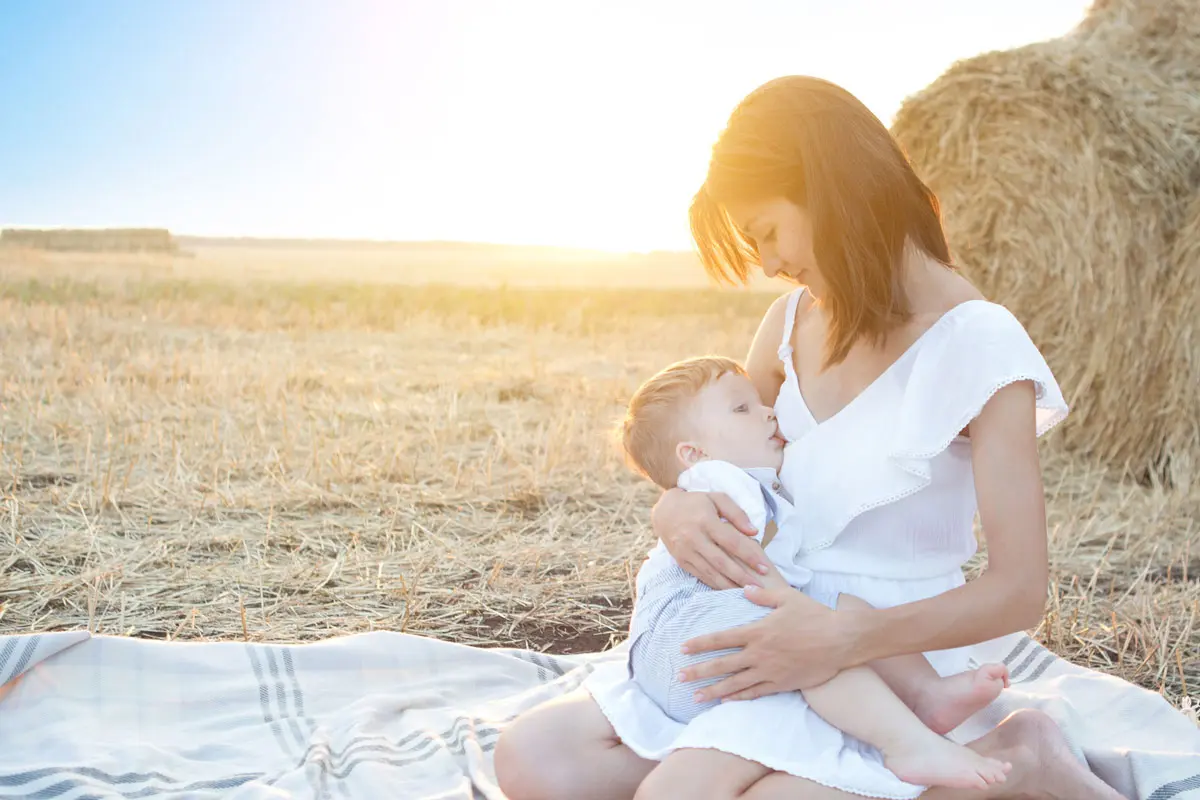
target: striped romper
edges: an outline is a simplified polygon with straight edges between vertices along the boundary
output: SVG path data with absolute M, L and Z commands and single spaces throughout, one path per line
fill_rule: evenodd
M 757 621 L 772 610 L 747 600 L 741 588 L 715 591 L 682 569 L 660 541 L 640 568 L 636 583 L 637 594 L 630 627 L 629 674 L 669 717 L 684 723 L 718 702 L 695 703 L 694 692 L 721 679 L 717 678 L 683 684 L 677 678 L 682 669 L 733 651 L 728 650 L 688 655 L 680 653 L 681 644 L 692 638 Z M 773 521 L 778 528 L 764 551 L 790 585 L 801 589 L 812 575 L 809 571 L 793 563 L 801 541 L 796 524 L 790 524 L 792 505 L 783 492 L 774 468 L 743 469 L 726 461 L 708 460 L 692 466 L 679 477 L 678 486 L 688 491 L 722 492 L 729 496 L 747 515 L 757 531 L 756 539 L 761 543 L 767 523 Z

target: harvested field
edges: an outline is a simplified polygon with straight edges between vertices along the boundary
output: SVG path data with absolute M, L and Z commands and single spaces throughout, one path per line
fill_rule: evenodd
M 207 280 L 161 268 L 119 269 L 44 258 L 33 264 L 14 258 L 0 265 L 0 632 L 89 628 L 95 632 L 155 638 L 299 641 L 384 628 L 485 645 L 507 645 L 562 652 L 596 651 L 624 638 L 636 568 L 651 543 L 647 519 L 656 491 L 627 472 L 610 443 L 608 430 L 637 382 L 671 360 L 706 351 L 742 356 L 771 293 L 697 289 L 507 290 L 467 286 Z M 1200 495 L 1119 480 L 1097 464 L 1061 452 L 1055 433 L 1044 444 L 1054 590 L 1037 637 L 1063 655 L 1164 692 L 1176 704 L 1200 687 Z

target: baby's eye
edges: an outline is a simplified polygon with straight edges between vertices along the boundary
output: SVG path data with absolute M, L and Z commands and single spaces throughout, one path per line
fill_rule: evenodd
M 743 404 L 738 406 L 734 409 L 735 413 L 748 413 L 748 404 Z

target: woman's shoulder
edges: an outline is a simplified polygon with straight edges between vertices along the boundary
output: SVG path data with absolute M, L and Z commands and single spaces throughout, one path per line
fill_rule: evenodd
M 948 338 L 968 341 L 978 338 L 1015 342 L 1029 339 L 1023 325 L 1005 306 L 988 298 L 960 274 L 943 275 L 935 296 L 929 299 L 924 308 L 917 312 L 909 323 L 917 338 L 936 339 Z
M 1023 348 L 1033 345 L 1028 333 L 1020 320 L 1004 305 L 988 299 L 979 297 L 968 299 L 952 307 L 936 321 L 932 327 L 943 326 L 947 337 L 960 341 L 967 348 L 977 344 L 1006 345 Z
M 791 290 L 777 297 L 765 313 L 759 329 L 765 341 L 773 341 L 772 347 L 777 349 L 790 339 L 793 330 L 809 319 L 811 310 L 815 304 L 811 294 L 802 286 Z
M 764 323 L 770 321 L 781 335 L 787 318 L 789 306 L 795 306 L 795 316 L 798 320 L 814 304 L 811 295 L 805 287 L 801 286 L 790 290 L 776 297 L 764 316 Z
M 746 362 L 746 369 L 764 401 L 773 402 L 785 377 L 785 369 L 782 359 L 785 340 L 789 338 L 787 327 L 789 305 L 796 299 L 796 290 L 782 295 L 774 300 L 765 312 L 752 342 Z
M 773 301 L 764 314 L 754 338 L 751 354 L 760 353 L 777 359 L 776 353 L 783 343 L 787 335 L 788 307 L 799 299 L 800 306 L 806 303 L 805 297 L 797 297 L 804 290 L 798 289 L 780 295 Z

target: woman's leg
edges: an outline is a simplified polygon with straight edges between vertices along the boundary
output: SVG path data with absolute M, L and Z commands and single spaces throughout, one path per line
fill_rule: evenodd
M 1093 775 L 1071 754 L 1055 724 L 1041 712 L 1021 711 L 1012 715 L 993 731 L 969 746 L 982 754 L 1012 762 L 1014 768 L 1007 783 L 993 785 L 984 790 L 933 788 L 921 795 L 922 800 L 1115 800 L 1123 800 L 1121 796 Z M 673 753 L 651 772 L 638 790 L 635 800 L 673 800 L 682 796 L 699 800 L 863 800 L 860 796 L 827 787 L 783 773 L 775 772 L 753 762 L 713 750 L 681 750 Z
M 921 795 L 922 800 L 1061 800 L 1123 800 L 1122 796 L 1094 775 L 1072 755 L 1055 723 L 1040 712 L 1027 710 L 1014 713 L 993 731 L 967 746 L 983 755 L 1013 763 L 1013 769 L 1005 783 L 992 785 L 985 790 L 932 788 Z M 762 777 L 737 797 L 746 800 L 862 800 L 859 796 L 826 787 L 783 773 L 773 772 Z
M 681 749 L 672 752 L 647 776 L 637 791 L 635 800 L 676 800 L 681 797 L 690 800 L 730 800 L 747 796 L 746 792 L 773 771 L 763 765 L 715 749 Z M 792 795 L 793 800 L 801 795 Z
M 587 693 L 581 690 L 527 712 L 502 734 L 495 753 L 497 779 L 510 800 L 557 800 L 564 798 L 627 800 L 637 794 L 637 800 L 683 797 L 758 800 L 860 800 L 860 797 L 781 773 L 774 773 L 754 762 L 705 750 L 680 750 L 659 764 L 641 759 L 617 741 L 610 725 Z M 1121 796 L 1074 759 L 1055 723 L 1040 711 L 1017 711 L 991 732 L 968 746 L 981 754 L 1014 764 L 1007 781 L 982 791 L 940 788 L 928 789 L 921 800 L 1024 800 L 1031 797 L 1049 800 L 1122 800 Z M 694 793 L 678 792 L 679 781 L 696 789 Z M 720 765 L 719 775 L 703 767 L 707 763 Z
M 560 800 L 564 798 L 583 800 L 630 800 L 644 778 L 658 763 L 640 758 L 620 742 L 609 722 L 588 692 L 580 689 L 525 712 L 502 732 L 494 753 L 494 767 L 499 786 L 510 800 Z

